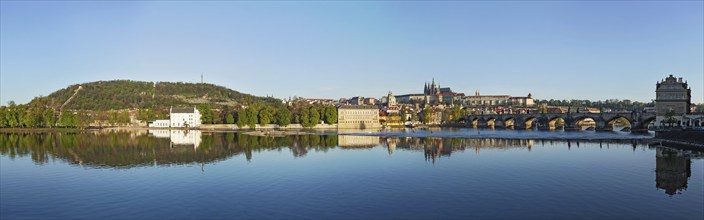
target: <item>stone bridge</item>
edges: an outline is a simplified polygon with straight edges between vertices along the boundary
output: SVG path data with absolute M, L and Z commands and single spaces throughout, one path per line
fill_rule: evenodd
M 657 118 L 655 113 L 633 112 L 615 112 L 613 113 L 539 113 L 517 114 L 499 114 L 477 115 L 468 115 L 459 119 L 469 126 L 482 127 L 525 129 L 536 128 L 543 130 L 555 129 L 559 127 L 556 122 L 562 119 L 564 123 L 564 130 L 568 131 L 581 130 L 580 123 L 586 119 L 592 119 L 595 123 L 595 131 L 609 131 L 613 130 L 613 123 L 618 119 L 624 119 L 630 122 L 631 132 L 647 132 L 648 125 Z

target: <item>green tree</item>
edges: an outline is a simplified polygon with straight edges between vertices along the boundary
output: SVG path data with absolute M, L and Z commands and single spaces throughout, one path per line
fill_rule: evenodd
M 108 123 L 113 126 L 117 124 L 118 122 L 118 112 L 114 110 L 110 110 L 108 114 Z
M 147 108 L 143 109 L 140 109 L 138 114 L 136 119 L 147 122 L 154 121 L 155 119 L 155 114 L 154 110 Z
M 28 109 L 23 116 L 21 121 L 24 126 L 27 127 L 33 128 L 38 127 L 42 124 L 40 120 L 41 120 L 41 111 L 34 109 Z
M 248 119 L 247 121 L 250 128 L 251 129 L 255 129 L 258 121 L 258 112 L 252 107 L 251 107 L 247 109 L 247 115 Z
M 7 123 L 9 127 L 17 127 L 21 126 L 20 116 L 21 116 L 19 107 L 15 105 L 14 101 L 10 101 L 9 103 L 8 101 L 8 106 L 7 111 L 5 116 Z
M 259 121 L 261 125 L 265 125 L 271 123 L 271 121 L 273 118 L 272 110 L 269 106 L 262 108 L 259 112 Z
M 54 126 L 56 122 L 55 113 L 53 109 L 49 108 L 48 108 L 44 110 L 42 118 L 43 124 L 44 122 L 43 126 L 48 127 L 50 128 Z
M 119 112 L 117 120 L 119 124 L 126 125 L 130 123 L 130 117 L 129 112 L 128 110 L 124 110 Z
M 311 127 L 312 126 L 314 126 L 320 123 L 320 115 L 317 109 L 318 108 L 312 107 L 309 109 L 310 113 L 309 118 Z
M 84 110 L 80 110 L 75 116 L 75 123 L 76 127 L 83 129 L 88 128 L 93 121 L 93 117 L 92 116 L 88 111 Z
M 674 109 L 668 109 L 665 113 L 665 118 L 664 122 L 667 123 L 669 127 L 672 127 L 675 122 L 678 121 L 674 118 L 675 114 L 675 113 Z
M 427 124 L 431 122 L 432 112 L 431 108 L 428 107 L 428 108 L 423 109 L 422 114 L 422 122 L 425 124 Z
M 310 123 L 310 112 L 306 109 L 302 109 L 300 113 L 300 118 L 299 116 L 300 123 L 302 127 L 309 127 L 313 126 Z
M 281 126 L 286 126 L 290 124 L 291 122 L 292 113 L 287 109 L 289 108 L 279 108 L 276 113 L 277 124 Z
M 337 111 L 336 107 L 332 105 L 329 105 L 325 107 L 325 122 L 329 124 L 336 124 L 338 119 Z
M 7 120 L 6 115 L 8 110 L 7 109 L 5 106 L 0 106 L 0 127 L 7 127 L 9 126 Z
M 407 110 L 406 111 L 406 106 L 402 106 L 400 110 L 401 121 L 405 122 L 406 121 L 408 120 L 408 113 L 406 112 Z
M 64 127 L 75 127 L 77 126 L 76 121 L 76 115 L 72 112 L 68 112 L 70 111 L 63 110 L 59 118 L 59 124 Z
M 247 110 L 243 108 L 237 111 L 237 124 L 239 128 L 242 128 L 248 124 L 249 124 L 248 119 L 249 121 L 249 117 L 247 115 Z
M 233 115 L 228 113 L 226 116 L 226 123 L 229 124 L 234 124 L 235 122 L 234 116 Z
M 197 106 L 197 108 L 199 111 L 201 115 L 201 122 L 204 124 L 213 124 L 215 121 L 215 115 L 209 106 L 205 105 L 201 105 Z

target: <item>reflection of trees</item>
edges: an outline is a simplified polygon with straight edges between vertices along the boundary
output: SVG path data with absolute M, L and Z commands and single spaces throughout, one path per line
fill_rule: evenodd
M 691 159 L 682 151 L 665 148 L 657 148 L 656 159 L 656 187 L 660 189 L 664 189 L 666 194 L 671 196 L 680 193 L 687 188 L 688 179 L 691 175 Z
M 89 166 L 127 168 L 140 166 L 178 164 L 209 163 L 225 159 L 235 155 L 244 154 L 249 161 L 252 157 L 251 153 L 266 150 L 289 148 L 296 157 L 305 156 L 309 150 L 324 151 L 337 146 L 337 136 L 306 135 L 281 137 L 282 138 L 252 136 L 232 133 L 204 133 L 200 144 L 196 149 L 184 147 L 172 146 L 170 140 L 166 138 L 157 138 L 143 133 L 138 135 L 128 132 L 64 133 L 57 132 L 55 133 L 0 133 L 0 153 L 11 158 L 31 156 L 33 162 L 41 164 L 45 163 L 51 158 L 62 159 L 71 163 Z

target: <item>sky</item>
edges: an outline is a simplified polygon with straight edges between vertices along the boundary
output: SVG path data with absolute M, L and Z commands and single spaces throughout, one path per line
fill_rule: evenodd
M 11 101 L 23 103 L 73 84 L 104 80 L 125 79 L 143 81 L 166 81 L 199 82 L 202 73 L 205 82 L 221 85 L 242 92 L 261 96 L 323 98 L 335 98 L 359 96 L 380 98 L 391 91 L 395 94 L 422 93 L 424 83 L 433 79 L 442 86 L 470 95 L 479 90 L 481 94 L 523 96 L 531 93 L 536 99 L 628 99 L 636 101 L 650 101 L 655 98 L 655 83 L 671 74 L 688 81 L 692 89 L 692 102 L 704 103 L 704 1 L 618 1 L 566 2 L 544 1 L 520 2 L 513 1 L 431 2 L 420 1 L 398 2 L 355 1 L 333 2 L 232 2 L 218 1 L 200 2 L 178 1 L 91 2 L 1 1 L 0 6 L 0 103 Z

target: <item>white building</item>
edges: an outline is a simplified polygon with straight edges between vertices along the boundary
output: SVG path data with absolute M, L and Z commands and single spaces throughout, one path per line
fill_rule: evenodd
M 201 125 L 201 115 L 199 111 L 195 107 L 183 108 L 173 108 L 173 106 L 170 110 L 170 127 L 197 127 Z
M 185 108 L 175 108 L 171 107 L 170 112 L 170 119 L 166 120 L 156 120 L 148 125 L 151 127 L 159 128 L 178 127 L 184 127 L 188 128 L 193 127 L 197 127 L 201 125 L 201 115 L 199 111 L 195 107 Z
M 166 119 L 167 120 L 156 120 L 149 124 L 149 127 L 161 128 L 165 128 L 170 127 L 170 120 Z

